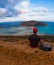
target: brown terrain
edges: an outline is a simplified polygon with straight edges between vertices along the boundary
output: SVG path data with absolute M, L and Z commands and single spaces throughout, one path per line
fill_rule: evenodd
M 44 35 L 46 36 L 41 36 L 41 41 L 43 42 L 47 42 L 52 45 L 52 51 L 43 51 L 38 48 L 31 48 L 29 45 L 29 43 L 28 36 L 0 36 L 0 65 L 54 65 L 54 36 L 48 36 Z

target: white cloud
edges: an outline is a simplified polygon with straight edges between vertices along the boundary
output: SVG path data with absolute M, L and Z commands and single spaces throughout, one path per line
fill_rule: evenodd
M 47 13 L 48 9 L 47 8 L 43 9 L 45 8 L 40 8 L 40 10 L 38 6 L 37 8 L 34 8 L 31 10 L 26 11 L 26 8 L 24 11 L 24 8 L 20 8 L 18 12 L 19 12 L 19 15 L 17 17 L 7 18 L 6 18 L 2 20 L 2 18 L 0 21 L 17 21 L 21 20 L 19 21 L 30 20 L 47 20 L 47 18 L 49 18 L 47 14 L 49 13 Z M 46 10 L 46 12 L 43 12 L 43 10 Z M 41 9 L 41 13 L 40 11 Z M 28 5 L 27 4 L 27 6 L 28 6 Z M 29 10 L 29 7 L 28 8 Z M 21 11 L 20 12 L 20 10 L 21 10 Z M 37 12 L 37 10 L 38 10 L 38 11 Z M 52 18 L 52 17 L 51 16 L 51 18 Z
M 41 10 L 46 11 L 47 11 L 49 10 L 45 7 L 36 7 L 35 10 L 39 11 L 43 11 Z
M 49 16 L 35 16 L 37 15 L 33 16 L 21 15 L 17 17 L 6 17 L 2 19 L 0 19 L 0 22 L 6 22 L 10 21 L 8 22 L 15 21 L 27 21 L 32 20 L 45 21 L 49 21 L 54 22 L 54 17 L 52 16 L 47 15 Z
M 30 8 L 30 3 L 28 2 L 21 2 L 20 5 L 17 5 L 16 8 L 20 14 L 18 15 L 23 15 L 21 14 L 25 15 L 23 14 L 27 15 L 26 14 L 29 16 L 36 16 L 34 15 L 39 16 L 37 15 L 42 16 L 47 16 L 48 14 L 48 9 L 45 7 L 38 7 L 31 9 Z M 18 7 L 19 7 L 19 8 L 18 9 Z
M 37 7 L 33 9 L 34 15 L 35 13 L 37 17 L 38 15 L 41 16 L 46 16 L 48 13 L 48 9 L 45 7 Z
M 9 15 L 8 16 L 14 17 L 15 15 L 15 17 L 19 15 L 19 14 L 23 14 L 27 13 L 29 9 L 28 8 L 28 7 L 30 3 L 28 2 L 31 0 L 8 0 L 8 2 L 6 6 L 5 6 L 8 11 Z
M 28 6 L 30 3 L 26 1 L 24 1 L 19 4 L 24 7 L 28 7 Z
M 4 17 L 7 16 L 7 9 L 3 8 L 0 8 L 0 17 Z
M 29 4 L 30 6 L 29 0 L 26 0 L 19 3 L 19 4 L 15 6 L 15 10 L 16 9 L 22 13 L 20 14 L 24 14 L 28 12 L 29 12 Z
M 26 11 L 26 10 L 27 9 L 23 10 L 23 7 L 21 12 L 24 12 L 23 14 L 21 14 L 23 13 L 19 14 L 20 18 L 22 18 L 23 20 L 23 18 L 27 20 L 30 19 L 36 19 L 36 17 L 40 18 L 44 18 L 43 17 L 48 15 L 49 13 L 48 14 L 48 9 L 44 7 L 38 7 L 31 9 L 30 10 L 28 6 L 27 12 L 25 13 L 24 11 Z

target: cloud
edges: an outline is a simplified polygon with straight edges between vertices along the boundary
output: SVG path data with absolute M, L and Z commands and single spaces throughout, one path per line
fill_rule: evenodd
M 7 16 L 8 12 L 7 14 L 7 9 L 4 8 L 0 8 L 0 17 L 4 17 Z
M 37 7 L 33 8 L 34 9 L 30 12 L 30 16 L 33 15 L 31 16 L 36 16 L 34 15 L 39 16 L 47 16 L 48 12 L 48 9 L 45 7 Z
M 28 7 L 29 4 L 31 4 L 27 1 L 24 1 L 19 4 L 24 7 Z
M 20 12 L 21 10 L 21 14 L 18 15 L 18 18 L 24 20 L 33 20 L 31 19 L 35 20 L 40 19 L 44 19 L 45 16 L 45 19 L 48 15 L 48 8 L 42 7 L 38 7 L 31 9 L 28 7 L 26 11 L 26 8 L 24 11 L 23 8 L 21 8 L 22 10 L 19 9 Z
M 49 10 L 45 7 L 36 7 L 35 10 L 38 11 L 45 11 L 45 12 Z
M 0 0 L 0 7 L 1 8 L 0 11 L 1 11 L 1 13 L 0 13 L 0 17 L 17 17 L 18 15 L 20 15 L 20 14 L 24 14 L 28 12 L 29 9 L 28 9 L 28 7 L 30 3 L 29 2 L 30 0 Z M 5 9 L 4 12 L 2 11 L 1 10 Z M 3 13 L 2 12 L 3 12 Z
M 14 21 L 12 22 L 17 21 L 17 22 L 20 21 L 27 21 L 31 20 L 44 21 L 49 21 L 54 22 L 54 17 L 52 16 L 31 16 L 33 17 L 29 16 L 24 16 L 26 17 L 22 16 L 17 16 L 19 17 L 6 17 L 2 19 L 0 19 L 0 22 L 6 22 L 10 21 L 8 22 Z
M 5 8 L 6 4 L 7 6 L 8 0 L 0 0 L 0 6 L 1 8 Z
M 29 8 L 29 7 L 28 8 L 28 9 L 26 8 L 24 11 L 23 9 L 25 8 L 21 8 L 17 9 L 17 13 L 15 10 L 15 14 L 17 14 L 17 16 L 16 17 L 12 17 L 14 16 L 7 18 L 9 17 L 5 18 L 5 22 L 6 21 L 17 21 L 22 20 L 20 21 L 29 20 L 39 20 L 37 19 L 41 20 L 45 19 L 44 20 L 48 18 L 47 13 L 48 15 L 48 9 L 46 8 L 45 10 L 43 6 L 40 10 L 39 7 L 34 8 L 29 10 Z M 14 15 L 12 13 L 14 12 L 11 13 L 10 11 L 11 16 L 12 15 Z M 29 5 L 25 6 L 23 7 L 26 7 Z M 45 11 L 47 12 L 42 12 Z M 3 21 L 4 21 L 4 20 L 0 20 Z M 28 10 L 26 11 L 26 9 Z M 38 11 L 37 12 L 37 10 L 38 10 Z
M 29 10 L 29 4 L 30 6 L 29 0 L 25 0 L 19 3 L 19 4 L 15 6 L 15 9 L 18 9 L 16 10 L 22 14 L 26 14 Z
M 48 8 L 44 7 L 37 7 L 39 8 L 35 8 L 36 12 L 40 14 L 39 15 L 45 16 L 45 14 L 46 16 L 48 12 Z
M 27 5 L 28 8 L 27 8 L 27 12 L 26 9 L 24 11 L 23 8 L 21 8 L 22 9 L 21 14 L 18 15 L 18 18 L 22 20 L 32 20 L 33 19 L 33 20 L 38 20 L 38 19 L 41 20 L 42 19 L 43 20 L 44 19 L 45 20 L 45 18 L 47 19 L 49 14 L 50 14 L 48 13 L 49 11 L 48 11 L 48 8 L 45 7 L 36 7 L 32 9 L 29 8 L 29 6 Z M 20 11 L 20 9 L 19 10 Z M 25 12 L 24 12 L 25 11 Z M 23 12 L 23 13 L 22 13 Z
M 28 6 L 29 5 L 29 1 L 31 0 L 0 0 L 0 7 L 3 8 L 7 9 L 8 13 L 8 15 L 4 17 L 15 17 L 19 15 L 19 14 L 26 13 L 28 9 L 27 5 Z M 19 10 L 19 8 L 20 8 L 20 9 Z
M 9 14 L 5 17 L 16 17 L 21 15 L 22 17 L 22 15 L 27 16 L 25 15 L 30 16 L 36 16 L 34 15 L 39 16 L 37 15 L 42 16 L 48 15 L 47 14 L 48 9 L 45 7 L 38 7 L 31 9 L 30 8 L 31 5 L 29 4 L 31 4 L 30 1 L 31 0 L 1 0 L 0 3 L 1 1 L 3 5 L 4 4 L 4 8 L 7 9 L 8 13 Z M 4 3 L 6 3 L 7 1 L 7 4 Z M 3 3 L 3 1 L 4 1 L 4 2 Z
M 25 13 L 27 10 L 29 3 L 30 0 L 8 0 L 8 5 L 5 7 L 10 11 L 10 13 L 11 11 L 14 16 L 16 11 L 17 13 L 16 17 L 19 13 Z
M 0 0 L 0 17 L 5 17 L 5 22 L 6 21 L 10 20 L 8 21 L 12 20 L 10 21 L 21 20 L 29 20 L 34 19 L 32 20 L 41 19 L 47 18 L 46 19 L 50 17 L 48 17 L 50 13 L 49 12 L 48 8 L 42 6 L 36 7 L 31 8 L 31 5 L 30 0 Z M 0 20 L 3 21 L 4 21 L 4 20 Z M 51 18 L 52 18 L 52 17 L 51 16 Z
M 16 16 L 16 13 L 15 14 L 16 10 L 14 9 L 14 7 L 16 5 L 17 1 L 19 1 L 19 0 L 0 0 L 0 11 L 2 12 L 0 13 L 0 17 L 7 17 L 8 16 L 8 17 Z M 2 11 L 2 10 L 4 10 Z M 5 11 L 3 12 L 3 11 Z

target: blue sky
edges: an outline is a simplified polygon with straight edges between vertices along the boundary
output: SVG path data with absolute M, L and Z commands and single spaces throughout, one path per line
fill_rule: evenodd
M 30 1 L 33 6 L 34 6 L 34 5 L 38 7 L 39 6 L 47 7 L 47 8 L 51 9 L 52 8 L 53 10 L 54 4 L 54 0 L 32 0 Z
M 0 0 L 0 22 L 4 22 L 8 21 L 6 22 L 11 21 L 17 21 L 22 20 L 20 21 L 24 20 L 22 21 L 27 20 L 35 20 L 48 21 L 53 21 L 54 23 L 54 0 Z

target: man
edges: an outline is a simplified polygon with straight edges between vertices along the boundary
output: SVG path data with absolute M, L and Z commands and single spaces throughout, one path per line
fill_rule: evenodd
M 40 36 L 37 35 L 38 29 L 37 28 L 33 28 L 33 34 L 29 36 L 30 46 L 33 47 L 37 47 L 41 45 L 40 40 Z

